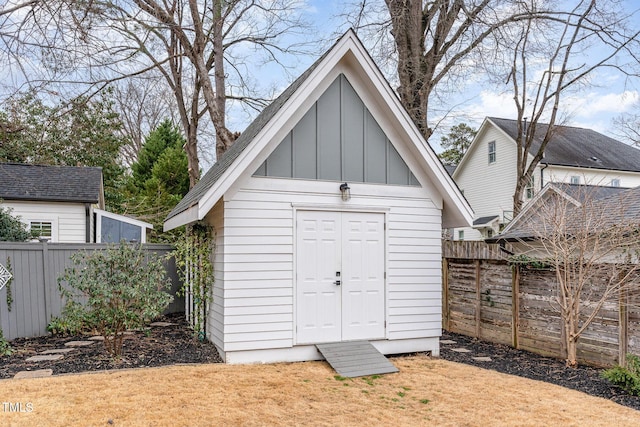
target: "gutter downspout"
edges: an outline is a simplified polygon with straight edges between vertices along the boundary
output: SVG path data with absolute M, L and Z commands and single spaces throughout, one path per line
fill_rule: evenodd
M 85 203 L 85 219 L 86 217 L 85 226 L 85 239 L 86 243 L 91 243 L 91 206 L 89 203 Z
M 541 184 L 540 182 L 541 187 L 541 191 L 544 186 L 544 169 L 546 169 L 549 165 L 545 163 L 543 167 L 540 170 L 541 180 L 540 178 Z

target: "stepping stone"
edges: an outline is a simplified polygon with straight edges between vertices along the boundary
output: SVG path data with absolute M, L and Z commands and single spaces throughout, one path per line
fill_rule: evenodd
M 455 348 L 450 350 L 460 353 L 470 353 L 471 351 L 471 350 L 464 348 Z
M 15 379 L 36 378 L 47 377 L 52 375 L 54 370 L 50 369 L 40 369 L 42 370 L 26 371 L 21 371 L 17 373 L 16 374 L 13 378 Z
M 451 340 L 440 340 L 440 344 L 447 344 L 447 345 L 451 344 L 455 344 L 458 342 Z
M 176 324 L 174 323 L 169 322 L 165 322 L 159 321 L 161 322 L 154 322 L 150 324 L 150 326 L 157 327 L 166 327 L 171 326 Z
M 471 358 L 475 361 L 482 362 L 490 362 L 493 360 L 489 357 L 473 357 Z
M 75 350 L 73 349 L 75 348 L 67 348 L 63 349 L 53 349 L 44 351 L 39 354 L 42 354 L 44 355 L 49 354 L 65 354 Z
M 104 337 L 102 336 L 93 336 L 87 339 L 90 341 L 104 341 Z
M 65 356 L 62 354 L 47 354 L 45 355 L 38 355 L 30 357 L 25 360 L 28 362 L 33 362 L 50 361 L 54 361 L 62 359 Z
M 64 344 L 64 345 L 68 347 L 81 347 L 88 346 L 94 344 L 94 341 L 71 341 Z

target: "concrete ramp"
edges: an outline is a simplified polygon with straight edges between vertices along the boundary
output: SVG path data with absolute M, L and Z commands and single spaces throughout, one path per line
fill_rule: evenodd
M 351 341 L 347 342 L 342 342 L 319 344 L 315 345 L 327 361 L 338 374 L 344 377 L 357 377 L 378 374 L 394 373 L 399 371 L 393 364 L 368 341 Z

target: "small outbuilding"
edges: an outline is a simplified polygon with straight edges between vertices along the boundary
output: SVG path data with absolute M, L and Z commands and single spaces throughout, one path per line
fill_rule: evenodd
M 314 344 L 367 339 L 383 354 L 426 351 L 438 356 L 442 321 L 441 229 L 472 225 L 472 210 L 353 31 L 349 31 L 255 119 L 230 148 L 166 218 L 165 230 L 202 220 L 213 227 L 215 238 L 213 301 L 207 319 L 207 335 L 227 363 L 244 363 L 322 359 Z

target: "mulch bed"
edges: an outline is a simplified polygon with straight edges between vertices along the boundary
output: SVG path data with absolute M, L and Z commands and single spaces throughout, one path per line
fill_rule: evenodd
M 119 360 L 114 360 L 106 351 L 103 342 L 98 341 L 88 347 L 78 347 L 70 353 L 65 354 L 63 359 L 56 361 L 26 362 L 24 359 L 50 349 L 63 349 L 66 342 L 77 340 L 85 340 L 90 336 L 57 336 L 51 335 L 34 338 L 20 338 L 9 342 L 14 351 L 13 355 L 0 357 L 0 379 L 12 378 L 17 372 L 41 369 L 52 369 L 54 374 L 73 373 L 114 369 L 160 366 L 184 363 L 215 363 L 222 362 L 213 343 L 196 341 L 182 314 L 172 314 L 156 319 L 160 321 L 174 323 L 174 325 L 161 327 L 151 327 L 145 331 L 137 331 L 125 338 L 123 346 L 123 357 Z
M 586 366 L 580 366 L 576 368 L 567 368 L 563 360 L 540 356 L 523 350 L 518 350 L 508 346 L 486 342 L 469 337 L 443 331 L 442 340 L 449 340 L 456 341 L 456 344 L 450 345 L 440 344 L 440 357 L 445 360 L 462 363 L 513 375 L 546 382 L 558 385 L 610 400 L 633 409 L 640 410 L 640 397 L 630 395 L 625 391 L 613 385 L 601 377 L 602 369 Z M 471 358 L 483 356 L 489 357 L 493 360 L 489 362 L 476 361 Z M 472 351 L 468 353 L 459 353 L 451 350 L 460 346 Z
M 12 378 L 19 371 L 42 369 L 52 369 L 54 374 L 75 373 L 115 369 L 160 366 L 188 363 L 220 363 L 221 359 L 213 344 L 196 340 L 182 314 L 171 314 L 156 320 L 175 324 L 164 327 L 152 327 L 145 331 L 138 331 L 125 339 L 123 357 L 116 361 L 107 354 L 101 341 L 87 347 L 79 347 L 59 361 L 25 362 L 26 358 L 41 353 L 46 350 L 64 348 L 67 341 L 86 340 L 89 336 L 47 336 L 25 339 L 15 339 L 10 343 L 15 352 L 11 355 L 0 357 L 0 379 Z M 440 357 L 445 360 L 472 365 L 482 368 L 536 380 L 544 381 L 610 400 L 640 411 L 640 397 L 631 396 L 624 391 L 612 385 L 601 377 L 602 369 L 584 366 L 573 369 L 565 366 L 564 361 L 540 356 L 503 345 L 490 343 L 444 331 L 441 339 L 457 341 L 454 345 L 441 344 Z M 492 362 L 479 362 L 472 357 L 490 356 Z M 470 349 L 470 353 L 459 353 L 451 350 L 460 347 Z

